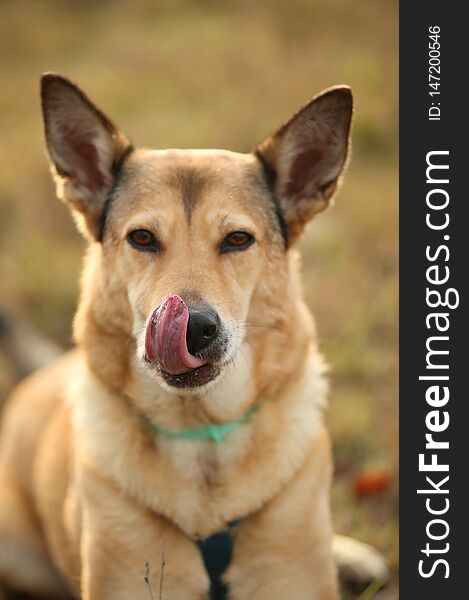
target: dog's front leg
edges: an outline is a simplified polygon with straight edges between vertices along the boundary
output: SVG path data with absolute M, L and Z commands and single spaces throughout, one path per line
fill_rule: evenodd
M 208 597 L 209 583 L 197 546 L 169 521 L 154 514 L 127 496 L 112 483 L 94 474 L 90 478 L 89 473 L 86 478 L 81 549 L 82 564 L 81 591 L 83 600 L 146 600 L 159 597 L 177 600 L 204 600 Z
M 337 574 L 332 552 L 332 527 L 329 504 L 329 495 L 331 467 L 327 434 L 323 430 L 315 440 L 309 457 L 302 469 L 265 507 L 243 521 L 235 532 L 233 559 L 230 567 L 226 574 L 226 579 L 230 589 L 229 600 L 339 600 Z

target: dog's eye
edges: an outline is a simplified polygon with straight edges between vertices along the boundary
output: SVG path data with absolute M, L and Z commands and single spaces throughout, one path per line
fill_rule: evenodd
M 241 231 L 236 231 L 227 235 L 223 241 L 220 248 L 220 252 L 223 253 L 234 251 L 239 251 L 244 250 L 251 246 L 255 240 L 253 236 L 249 233 Z
M 127 240 L 130 244 L 130 245 L 139 250 L 157 252 L 160 250 L 160 246 L 157 240 L 153 234 L 149 231 L 144 229 L 138 229 L 132 231 L 127 234 Z

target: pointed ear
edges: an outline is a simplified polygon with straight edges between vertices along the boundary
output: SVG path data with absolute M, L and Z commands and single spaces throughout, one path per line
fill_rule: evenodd
M 285 220 L 289 242 L 293 242 L 300 235 L 308 221 L 316 214 L 326 208 L 338 186 L 339 178 L 347 161 L 353 102 L 351 90 L 345 86 L 338 86 L 325 91 L 317 96 L 292 117 L 289 121 L 257 147 L 255 153 L 262 162 L 273 192 L 278 199 Z
M 108 196 L 113 188 L 116 175 L 124 159 L 132 149 L 131 144 L 126 138 L 113 124 L 87 97 L 77 86 L 64 77 L 56 74 L 48 73 L 41 78 L 41 96 L 46 142 L 59 198 L 69 204 L 82 232 L 93 239 L 99 239 L 101 234 L 100 229 L 101 216 Z

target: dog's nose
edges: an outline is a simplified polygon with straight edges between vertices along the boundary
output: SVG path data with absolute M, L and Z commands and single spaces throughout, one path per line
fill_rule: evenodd
M 216 336 L 220 328 L 220 319 L 216 311 L 207 305 L 198 305 L 196 306 L 189 306 L 189 320 L 187 326 L 186 338 L 187 346 L 190 354 L 194 355 L 200 352 L 209 345 Z

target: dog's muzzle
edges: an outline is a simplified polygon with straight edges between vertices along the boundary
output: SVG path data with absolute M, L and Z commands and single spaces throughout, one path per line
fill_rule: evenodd
M 177 387 L 192 387 L 206 384 L 217 376 L 220 370 L 210 359 L 210 349 L 220 333 L 221 323 L 218 314 L 209 305 L 197 305 L 189 308 L 179 295 L 171 294 L 163 302 L 152 314 L 147 325 L 145 337 L 145 350 L 147 362 L 155 364 L 159 369 L 160 373 L 168 384 Z

